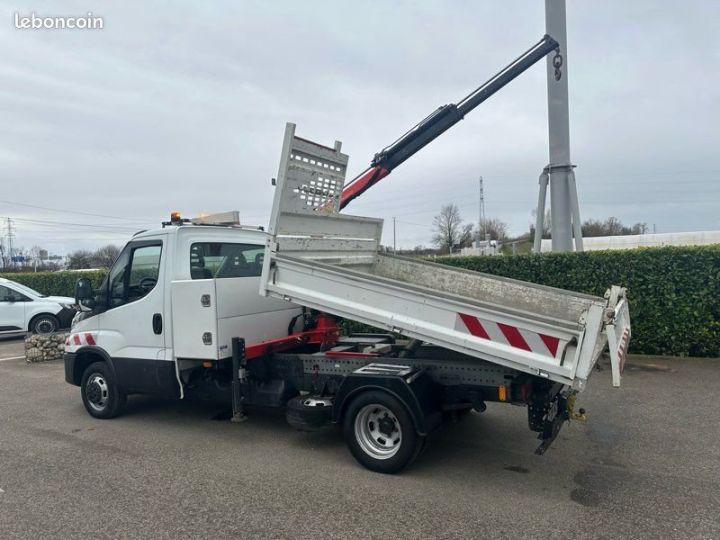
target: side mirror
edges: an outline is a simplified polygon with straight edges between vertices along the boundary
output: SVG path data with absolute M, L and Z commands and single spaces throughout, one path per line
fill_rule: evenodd
M 93 298 L 93 291 L 92 282 L 87 278 L 80 278 L 75 285 L 75 297 L 76 303 L 80 304 L 83 300 L 87 300 Z

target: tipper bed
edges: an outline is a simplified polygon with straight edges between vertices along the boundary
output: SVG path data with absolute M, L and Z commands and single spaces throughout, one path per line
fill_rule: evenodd
M 609 340 L 614 384 L 618 386 L 630 328 L 624 288 L 612 287 L 602 298 L 423 261 L 379 253 L 383 220 L 340 214 L 337 209 L 349 157 L 340 152 L 340 142 L 332 149 L 294 136 L 294 125 L 288 123 L 278 178 L 260 293 L 281 298 L 315 309 L 395 332 L 442 347 L 558 382 L 581 391 L 597 359 Z

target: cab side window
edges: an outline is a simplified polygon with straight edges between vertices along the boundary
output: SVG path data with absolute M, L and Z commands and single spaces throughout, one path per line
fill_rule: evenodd
M 262 270 L 264 251 L 264 246 L 253 244 L 242 244 L 218 242 L 192 243 L 190 250 L 190 273 L 192 279 L 200 279 L 248 277 L 260 277 Z
M 142 245 L 137 247 L 129 246 L 121 253 L 113 266 L 108 279 L 108 308 L 112 309 L 139 300 L 149 293 L 156 285 L 159 274 L 162 246 L 159 242 L 151 245 Z
M 21 293 L 5 286 L 0 286 L 0 301 L 9 302 L 24 302 L 30 300 L 28 297 Z

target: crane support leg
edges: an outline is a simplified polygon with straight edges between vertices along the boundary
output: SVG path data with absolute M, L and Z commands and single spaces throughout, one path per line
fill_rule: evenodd
M 570 199 L 572 214 L 572 220 L 575 245 L 575 251 L 580 252 L 584 250 L 579 210 L 579 206 L 575 176 L 574 171 L 571 170 L 568 176 Z
M 545 226 L 545 216 L 546 196 L 549 179 L 547 168 L 544 169 L 539 178 L 539 191 L 537 212 L 533 251 L 535 253 L 540 253 L 541 249 L 541 242 Z
M 573 221 L 575 222 L 576 248 L 582 249 L 582 240 L 576 241 L 580 236 L 580 220 L 576 188 L 570 154 L 569 129 L 568 72 L 566 18 L 565 0 L 545 0 L 546 20 L 546 32 L 560 45 L 556 54 L 547 56 L 548 121 L 549 135 L 549 179 L 551 194 L 551 220 L 552 252 L 573 251 Z

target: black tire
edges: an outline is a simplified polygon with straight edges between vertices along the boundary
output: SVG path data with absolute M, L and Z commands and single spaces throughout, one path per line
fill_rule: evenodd
M 305 395 L 292 398 L 288 401 L 286 411 L 286 418 L 289 424 L 300 431 L 316 431 L 327 427 L 331 424 L 332 416 L 332 400 L 316 396 Z
M 108 419 L 118 416 L 123 410 L 127 401 L 127 396 L 118 385 L 113 372 L 105 362 L 94 362 L 84 371 L 81 381 L 81 394 L 83 403 L 88 413 L 95 418 Z
M 366 391 L 355 398 L 347 408 L 343 421 L 343 433 L 350 450 L 357 461 L 372 471 L 389 474 L 399 472 L 412 463 L 424 446 L 424 438 L 418 435 L 411 417 L 405 406 L 397 399 L 389 394 L 381 391 Z
M 32 319 L 29 330 L 35 334 L 51 334 L 57 331 L 60 326 L 59 321 L 53 314 L 40 314 Z

